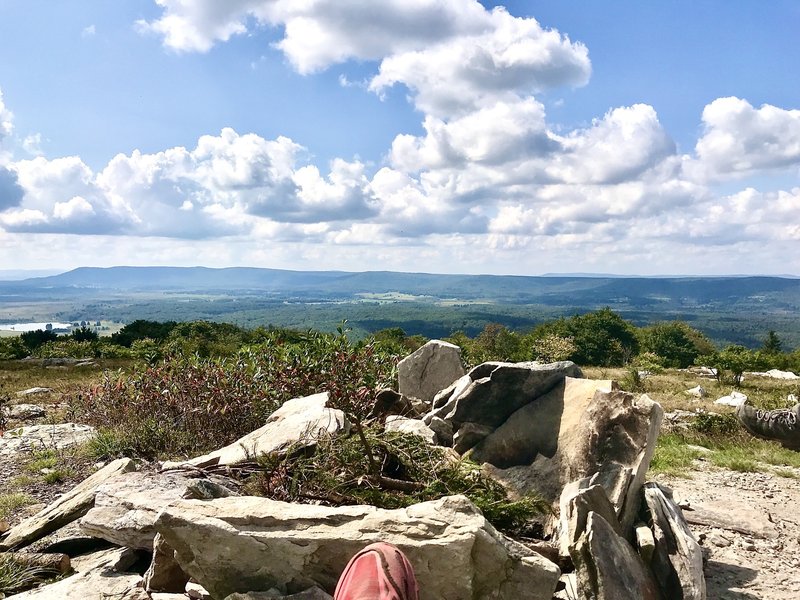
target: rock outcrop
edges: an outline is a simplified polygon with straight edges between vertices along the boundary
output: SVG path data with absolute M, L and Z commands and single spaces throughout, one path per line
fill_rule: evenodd
M 63 449 L 83 443 L 93 438 L 96 434 L 94 428 L 88 425 L 69 423 L 25 426 L 6 431 L 0 439 L 0 459 L 11 456 L 19 452 L 50 448 L 58 450 Z
M 232 492 L 223 486 L 206 479 L 193 479 L 174 473 L 150 473 L 134 472 L 120 475 L 99 486 L 96 492 L 94 506 L 80 521 L 81 529 L 85 534 L 107 540 L 117 545 L 135 549 L 152 550 L 156 531 L 154 525 L 159 512 L 173 501 L 189 498 L 208 499 L 231 496 Z
M 252 497 L 231 498 L 208 501 L 180 501 L 167 506 L 159 517 L 155 527 L 175 551 L 175 556 L 182 568 L 216 597 L 223 598 L 232 593 L 265 590 L 275 587 L 290 594 L 317 585 L 331 593 L 349 558 L 370 542 L 382 541 L 398 545 L 414 566 L 423 600 L 447 598 L 472 599 L 510 599 L 550 600 L 559 576 L 559 569 L 551 562 L 497 532 L 485 519 L 477 508 L 463 496 L 452 496 L 398 510 L 384 510 L 366 506 L 328 507 L 290 504 Z

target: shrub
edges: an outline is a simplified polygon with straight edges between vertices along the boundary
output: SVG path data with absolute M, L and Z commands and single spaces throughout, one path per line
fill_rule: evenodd
M 259 459 L 262 470 L 248 484 L 248 492 L 285 501 L 300 502 L 321 502 L 328 505 L 369 504 L 383 508 L 398 508 L 452 494 L 464 494 L 480 508 L 489 521 L 501 530 L 518 529 L 549 510 L 549 504 L 534 495 L 511 501 L 502 485 L 484 475 L 478 465 L 465 460 L 456 460 L 445 449 L 431 446 L 420 437 L 397 433 L 384 434 L 380 428 L 366 427 L 364 434 L 373 450 L 375 459 L 381 467 L 383 476 L 407 485 L 387 488 L 366 476 L 371 467 L 357 435 L 322 438 L 312 454 L 290 453 L 283 458 L 263 457 Z
M 16 337 L 0 338 L 0 360 L 14 360 L 24 358 L 28 355 L 29 351 L 23 342 L 20 336 L 14 336 Z
M 296 344 L 262 344 L 245 348 L 233 357 L 212 359 L 195 356 L 172 355 L 153 365 L 143 365 L 132 372 L 108 373 L 99 385 L 76 394 L 70 399 L 73 416 L 104 430 L 105 443 L 94 445 L 94 451 L 99 454 L 104 446 L 111 455 L 126 454 L 152 458 L 166 456 L 185 456 L 210 450 L 230 443 L 262 425 L 268 416 L 288 399 L 324 391 L 331 393 L 331 403 L 339 405 L 353 416 L 363 417 L 376 388 L 386 385 L 392 380 L 395 357 L 380 352 L 376 346 L 368 344 L 354 346 L 343 336 L 311 334 L 305 342 Z
M 660 357 L 663 366 L 678 368 L 685 368 L 691 365 L 699 355 L 714 351 L 713 346 L 705 335 L 681 321 L 657 323 L 639 330 L 640 349 Z

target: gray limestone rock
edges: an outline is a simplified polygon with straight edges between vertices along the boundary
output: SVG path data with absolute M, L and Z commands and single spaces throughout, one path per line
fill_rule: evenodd
M 706 600 L 706 587 L 703 569 L 702 549 L 694 538 L 683 516 L 681 510 L 657 483 L 651 482 L 644 485 L 644 499 L 650 515 L 655 541 L 655 550 L 651 565 L 654 574 L 665 598 L 680 598 L 684 600 Z
M 591 512 L 587 516 L 586 530 L 574 545 L 571 552 L 577 576 L 578 597 L 588 600 L 659 600 L 659 595 L 651 574 L 646 568 L 640 558 L 627 541 L 616 533 L 611 525 L 597 513 Z
M 176 473 L 148 473 L 134 472 L 117 476 L 98 487 L 93 508 L 83 517 L 80 523 L 81 530 L 86 534 L 106 540 L 118 545 L 133 548 L 152 550 L 156 531 L 154 525 L 157 515 L 166 505 L 180 499 L 198 497 L 198 489 L 204 490 L 203 498 L 215 497 L 214 489 L 217 497 L 230 497 L 230 490 L 209 481 L 204 485 L 198 486 L 198 480 L 189 478 Z
M 488 363 L 488 367 L 479 366 L 472 370 L 469 375 L 472 381 L 460 394 L 455 394 L 440 408 L 434 410 L 431 414 L 453 423 L 455 430 L 464 422 L 478 423 L 494 428 L 499 427 L 516 411 L 552 389 L 568 376 L 581 377 L 581 371 L 574 363 L 566 361 L 544 364 L 533 362 L 511 363 Z M 483 375 L 488 370 L 488 375 L 474 378 L 478 375 Z
M 439 340 L 431 340 L 398 363 L 398 390 L 403 395 L 431 402 L 439 391 L 449 386 L 465 374 L 461 359 L 461 350 L 458 346 Z
M 163 462 L 163 471 L 186 465 L 201 468 L 218 465 L 234 465 L 251 460 L 256 456 L 265 454 L 284 453 L 290 448 L 298 449 L 315 445 L 320 435 L 335 435 L 341 433 L 345 434 L 349 431 L 350 425 L 343 412 L 337 409 L 328 408 L 328 393 L 321 393 L 310 396 L 289 400 L 271 415 L 264 426 L 250 433 L 229 445 L 208 454 L 182 462 Z
M 422 421 L 417 419 L 412 419 L 396 415 L 386 417 L 385 432 L 398 432 L 411 434 L 421 437 L 431 445 L 436 445 L 437 439 L 435 432 Z
M 159 516 L 156 527 L 176 552 L 175 556 L 187 573 L 209 590 L 214 597 L 225 598 L 228 594 L 277 588 L 293 594 L 317 585 L 332 594 L 340 574 L 351 557 L 369 543 L 382 541 L 396 545 L 406 554 L 415 570 L 423 600 L 448 598 L 497 600 L 508 599 L 550 600 L 560 573 L 556 565 L 499 533 L 488 523 L 477 508 L 463 496 L 452 496 L 396 510 L 384 510 L 369 506 L 331 507 L 289 504 L 261 498 L 245 497 L 203 501 L 178 501 L 166 507 Z
M 533 463 L 502 469 L 487 464 L 486 471 L 516 493 L 523 494 L 532 491 L 555 503 L 568 482 L 587 479 L 583 487 L 596 483 L 602 485 L 609 499 L 615 508 L 624 534 L 628 538 L 641 503 L 641 488 L 654 451 L 663 412 L 660 406 L 645 395 L 640 396 L 612 389 L 609 382 L 568 378 L 550 392 L 549 397 L 537 400 L 525 413 L 532 413 L 537 405 L 547 410 L 540 418 L 547 421 L 554 410 L 560 415 L 555 419 L 556 431 L 547 434 L 544 440 L 533 437 L 529 443 L 538 449 Z M 477 451 L 490 447 L 496 457 L 505 446 L 512 453 L 522 447 L 524 427 L 498 428 L 473 454 L 484 459 L 488 455 Z M 535 414 L 526 414 L 529 423 L 536 419 Z M 542 431 L 531 424 L 530 431 Z
M 131 549 L 118 548 L 104 551 L 73 560 L 72 564 L 75 574 L 51 584 L 13 596 L 18 600 L 86 600 L 96 598 L 113 598 L 117 600 L 149 600 L 149 597 L 141 586 L 142 576 L 127 571 L 140 557 Z
M 113 461 L 92 475 L 36 514 L 18 525 L 9 531 L 8 535 L 0 540 L 0 550 L 23 547 L 38 540 L 85 515 L 94 504 L 94 499 L 97 488 L 110 479 L 124 473 L 134 471 L 136 467 L 134 461 L 126 458 Z
M 96 435 L 94 428 L 88 425 L 69 423 L 57 424 L 39 425 L 20 427 L 6 431 L 0 439 L 0 459 L 10 456 L 22 451 L 38 450 L 44 448 L 50 448 L 58 450 L 63 449 L 89 441 Z

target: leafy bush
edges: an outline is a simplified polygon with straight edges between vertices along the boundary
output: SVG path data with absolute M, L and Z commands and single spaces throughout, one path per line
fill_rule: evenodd
M 93 445 L 95 453 L 112 455 L 126 454 L 152 458 L 166 456 L 186 456 L 220 447 L 261 426 L 269 415 L 288 399 L 323 391 L 331 393 L 331 401 L 357 417 L 363 415 L 375 389 L 391 382 L 395 357 L 381 352 L 372 344 L 353 345 L 342 335 L 311 334 L 303 344 L 269 343 L 246 347 L 233 357 L 212 359 L 196 356 L 172 355 L 153 365 L 143 365 L 130 374 L 122 371 L 107 375 L 100 384 L 71 397 L 71 411 L 74 416 L 101 429 L 103 442 Z
M 45 343 L 55 341 L 58 336 L 51 330 L 43 330 L 39 329 L 39 330 L 25 332 L 20 335 L 20 339 L 27 349 L 32 352 Z
M 111 336 L 111 341 L 115 344 L 130 348 L 135 341 L 147 339 L 163 342 L 177 325 L 175 321 L 160 322 L 144 320 L 136 320 L 131 323 L 123 327 Z
M 98 357 L 98 346 L 97 342 L 89 341 L 78 341 L 70 337 L 64 336 L 51 341 L 46 342 L 33 350 L 30 354 L 37 358 L 54 358 L 67 357 L 79 359 L 95 358 Z
M 23 358 L 28 355 L 29 351 L 19 335 L 14 337 L 0 338 L 0 360 L 14 360 Z
M 532 334 L 536 337 L 543 337 L 548 334 L 564 338 L 571 338 L 576 349 L 568 358 L 580 365 L 593 366 L 623 366 L 638 352 L 638 343 L 635 327 L 609 308 L 604 308 L 594 312 L 556 320 L 537 327 Z
M 645 352 L 651 353 L 661 358 L 662 366 L 677 368 L 685 368 L 693 364 L 697 357 L 714 351 L 713 345 L 705 335 L 681 321 L 659 323 L 640 329 L 638 333 L 641 349 Z

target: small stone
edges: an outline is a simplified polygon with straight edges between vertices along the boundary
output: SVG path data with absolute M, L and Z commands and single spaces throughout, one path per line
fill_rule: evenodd
M 720 547 L 726 547 L 730 546 L 732 542 L 731 539 L 717 532 L 713 532 L 708 535 L 706 539 L 715 546 Z
M 212 596 L 209 593 L 204 587 L 199 584 L 195 582 L 188 582 L 185 589 L 187 595 L 191 598 L 195 600 L 213 600 Z

